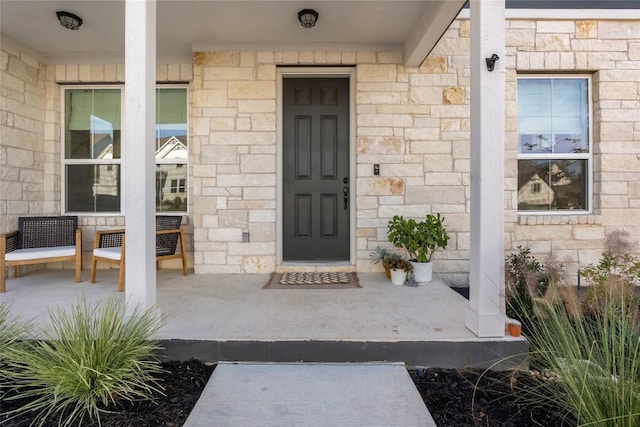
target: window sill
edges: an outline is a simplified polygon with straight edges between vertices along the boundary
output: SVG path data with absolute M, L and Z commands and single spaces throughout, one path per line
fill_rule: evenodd
M 518 215 L 517 225 L 575 225 L 579 224 L 584 225 L 600 225 L 602 221 L 602 215 L 590 213 L 567 215 L 569 214 L 540 214 L 542 213 L 530 214 L 520 212 Z

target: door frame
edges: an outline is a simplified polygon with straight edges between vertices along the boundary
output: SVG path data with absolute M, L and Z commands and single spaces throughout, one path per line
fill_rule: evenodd
M 356 121 L 355 98 L 356 67 L 277 67 L 276 72 L 276 199 L 276 266 L 283 265 L 283 137 L 283 79 L 291 77 L 320 78 L 349 78 L 349 176 L 350 180 L 349 219 L 349 242 L 350 264 L 356 266 L 356 198 L 357 192 L 356 167 Z M 345 262 L 336 260 L 336 264 Z M 295 264 L 301 264 L 297 260 Z

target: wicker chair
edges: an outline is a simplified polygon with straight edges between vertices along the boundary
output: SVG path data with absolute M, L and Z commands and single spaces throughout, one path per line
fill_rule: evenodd
M 14 266 L 15 278 L 20 278 L 20 266 L 25 265 L 64 261 L 73 261 L 75 265 L 75 282 L 81 282 L 82 260 L 82 238 L 81 231 L 78 227 L 78 216 L 39 216 L 37 217 L 18 217 L 18 230 L 5 234 L 0 235 L 0 293 L 6 292 L 6 267 Z
M 188 275 L 183 231 L 180 227 L 182 218 L 181 216 L 156 216 L 156 268 L 159 268 L 159 262 L 172 259 L 181 259 L 183 275 Z M 118 265 L 119 269 L 118 291 L 124 291 L 125 273 L 125 232 L 122 228 L 117 230 L 112 230 L 96 231 L 95 235 L 91 269 L 90 283 L 95 283 L 96 269 L 98 261 Z M 176 252 L 178 242 L 180 246 L 180 253 Z

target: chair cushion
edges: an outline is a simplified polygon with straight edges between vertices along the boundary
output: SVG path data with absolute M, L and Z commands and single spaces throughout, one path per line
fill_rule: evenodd
M 97 248 L 93 250 L 93 255 L 97 257 L 110 259 L 115 260 L 121 260 L 121 255 L 122 247 L 108 247 L 106 248 Z
M 34 248 L 22 249 L 18 249 L 14 251 L 6 253 L 5 258 L 6 261 L 18 261 L 49 258 L 56 257 L 75 256 L 76 252 L 76 246 L 60 246 L 58 247 Z

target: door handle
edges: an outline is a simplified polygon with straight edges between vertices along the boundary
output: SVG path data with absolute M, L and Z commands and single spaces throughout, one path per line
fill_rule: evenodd
M 349 197 L 349 188 L 345 186 L 346 187 L 343 187 L 344 208 L 346 210 L 348 209 Z

